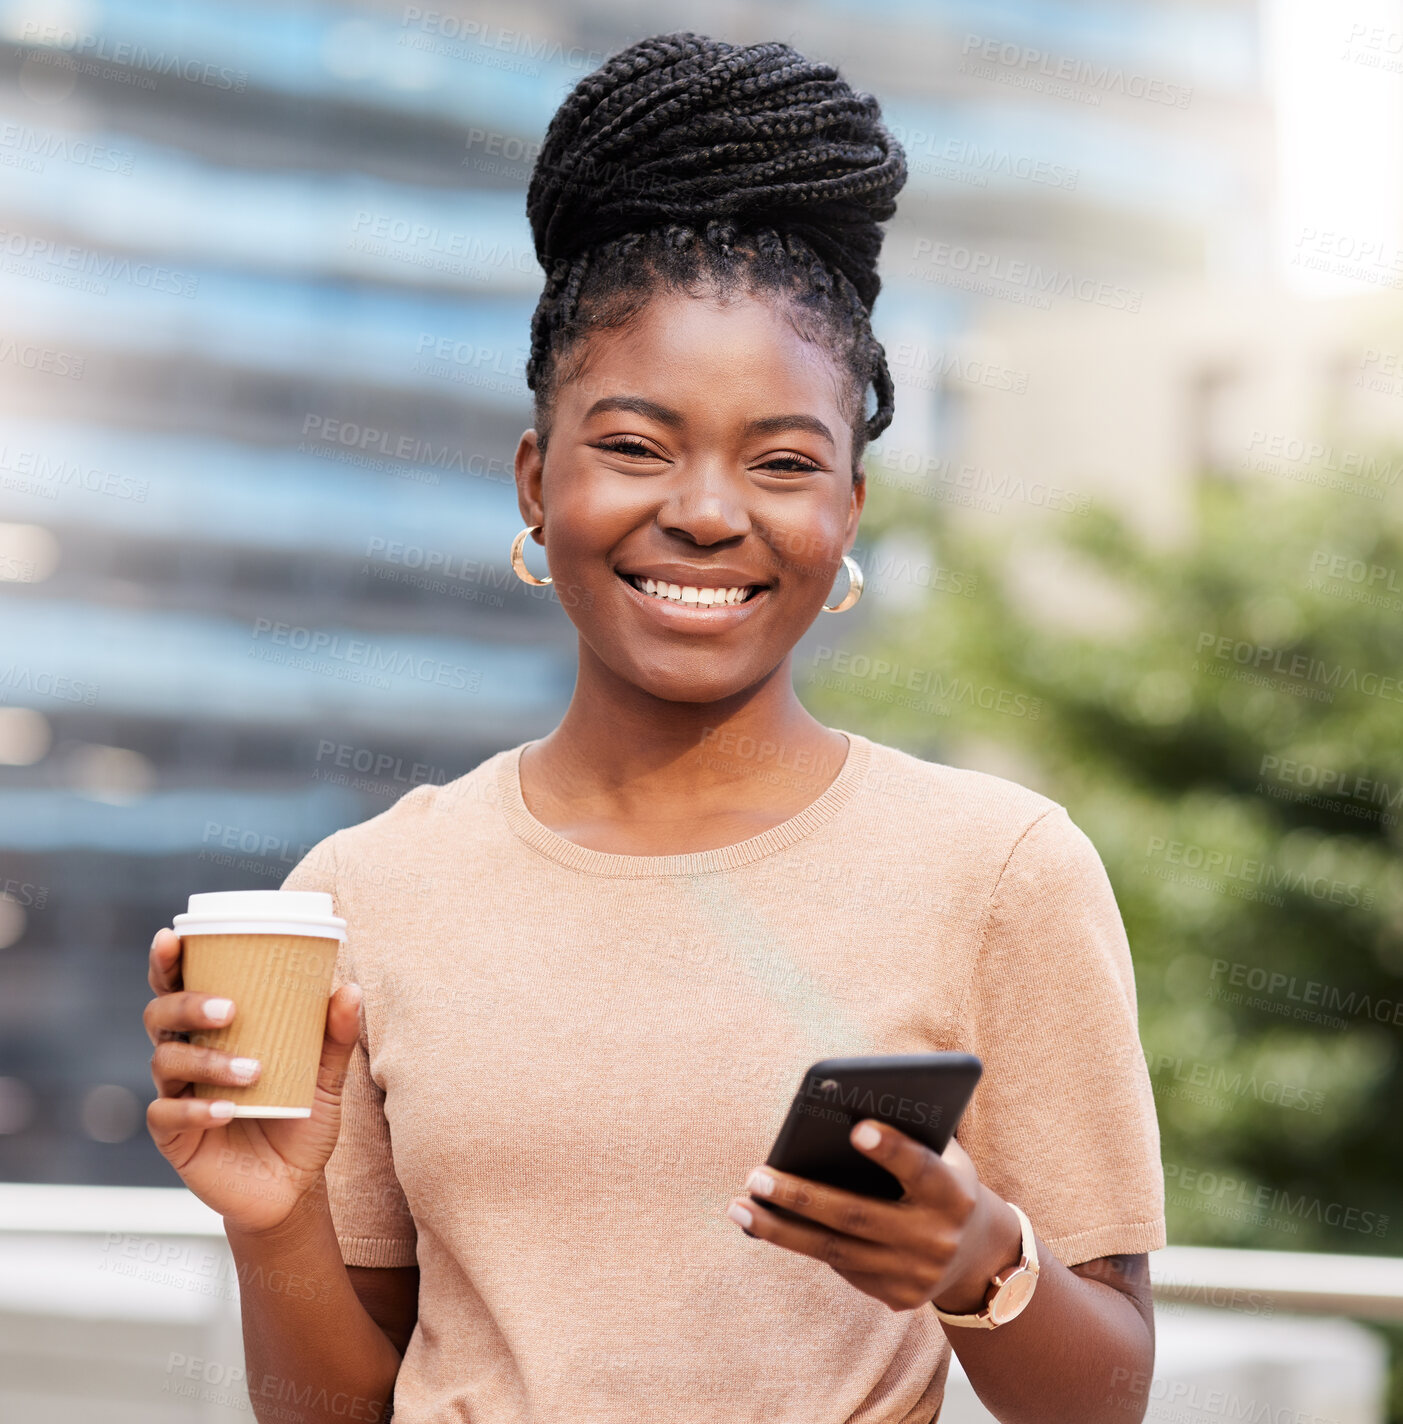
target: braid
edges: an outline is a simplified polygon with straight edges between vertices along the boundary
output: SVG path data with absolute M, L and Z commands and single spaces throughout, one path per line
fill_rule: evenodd
M 873 335 L 869 318 L 881 285 L 876 268 L 886 221 L 907 175 L 903 151 L 882 123 L 876 99 L 853 91 L 831 65 L 812 62 L 779 41 L 739 47 L 687 32 L 648 37 L 616 54 L 574 86 L 550 124 L 528 188 L 527 209 L 538 258 L 548 275 L 532 324 L 527 380 L 537 399 L 537 428 L 544 434 L 562 359 L 584 331 L 625 323 L 656 288 L 690 288 L 697 282 L 783 293 L 803 318 L 807 335 L 837 349 L 855 384 L 854 460 L 892 421 L 894 388 L 882 348 Z M 867 387 L 876 395 L 876 410 L 862 418 Z

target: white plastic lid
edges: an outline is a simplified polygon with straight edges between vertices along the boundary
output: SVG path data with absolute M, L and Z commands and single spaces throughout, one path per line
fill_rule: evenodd
M 191 893 L 187 912 L 174 917 L 172 927 L 179 936 L 210 934 L 274 934 L 303 935 L 344 941 L 346 937 L 346 920 L 335 915 L 332 896 L 326 892 L 269 890 Z

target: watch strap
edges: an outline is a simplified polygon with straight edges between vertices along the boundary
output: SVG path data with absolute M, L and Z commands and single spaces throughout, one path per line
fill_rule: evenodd
M 1019 1219 L 1022 1235 L 1021 1258 L 1015 1265 L 996 1273 L 991 1280 L 991 1293 L 986 1295 L 986 1305 L 977 1313 L 952 1314 L 931 1303 L 936 1315 L 943 1323 L 966 1328 L 993 1329 L 1012 1320 L 1026 1308 L 1039 1272 L 1039 1264 L 1034 1234 L 1030 1221 L 1022 1209 L 1013 1203 L 1007 1203 Z M 1020 1283 L 1031 1277 L 1031 1283 L 1013 1288 L 1025 1292 L 1016 1306 L 1005 1312 L 998 1312 L 999 1299 L 1008 1294 L 1015 1277 L 1020 1277 Z

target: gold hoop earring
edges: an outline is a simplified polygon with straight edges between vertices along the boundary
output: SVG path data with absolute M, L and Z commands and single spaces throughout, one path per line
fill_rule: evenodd
M 862 594 L 864 583 L 864 577 L 861 569 L 855 560 L 847 555 L 843 555 L 843 563 L 849 574 L 849 586 L 847 592 L 839 604 L 833 606 L 822 604 L 823 611 L 839 612 L 847 610 L 857 603 Z
M 513 569 L 521 581 L 530 585 L 543 586 L 551 584 L 554 580 L 551 576 L 541 579 L 533 575 L 525 565 L 523 547 L 526 538 L 544 526 L 538 525 L 525 527 L 516 537 L 511 547 L 510 563 Z

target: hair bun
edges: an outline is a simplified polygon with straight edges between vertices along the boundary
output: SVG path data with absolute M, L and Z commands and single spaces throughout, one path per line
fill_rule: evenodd
M 772 229 L 802 237 L 825 263 L 846 275 L 869 310 L 879 289 L 876 265 L 883 235 L 879 223 L 892 215 L 907 173 L 903 150 L 882 123 L 876 98 L 853 91 L 832 66 L 811 62 L 779 41 L 739 47 L 684 31 L 638 41 L 577 82 L 549 126 L 529 184 L 526 205 L 538 258 L 545 269 L 611 237 L 671 224 L 697 228 L 719 219 L 742 229 Z

